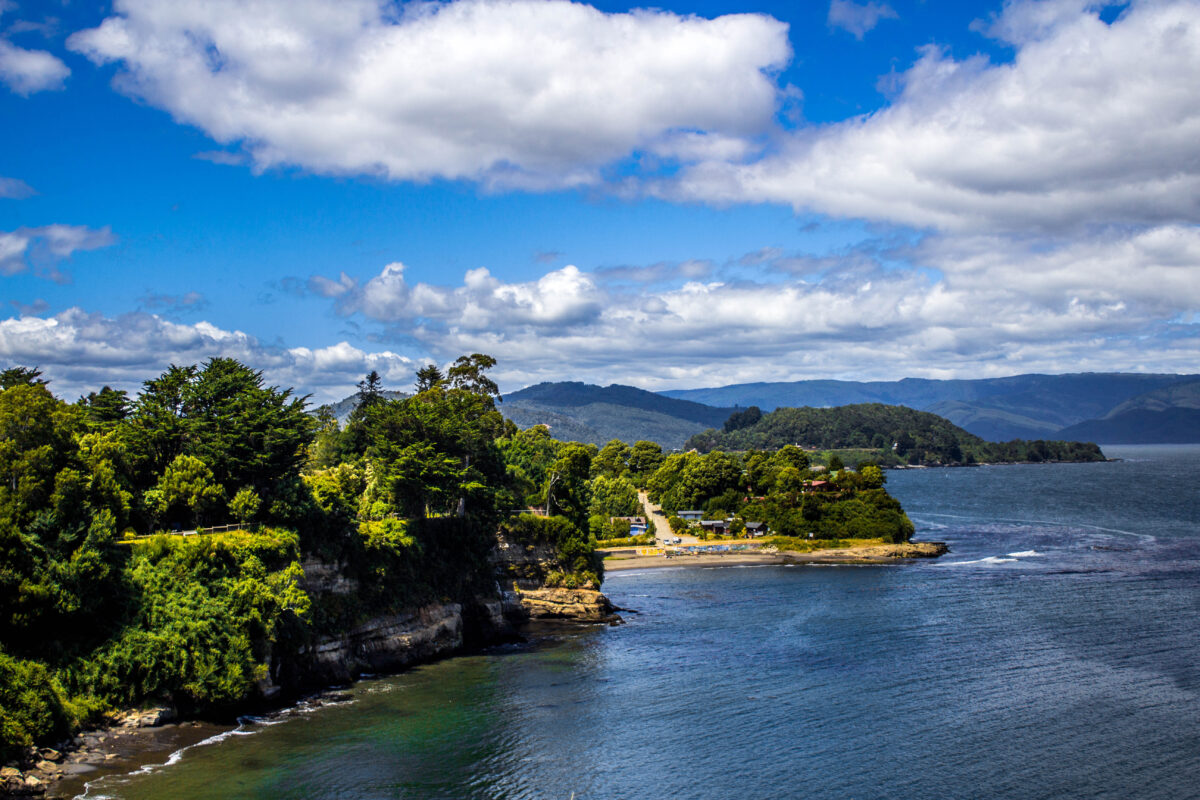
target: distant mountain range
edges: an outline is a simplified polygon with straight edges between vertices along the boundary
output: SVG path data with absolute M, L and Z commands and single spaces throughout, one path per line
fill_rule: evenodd
M 1187 414 L 1173 413 L 1170 420 L 1144 412 L 1160 413 L 1173 408 L 1200 408 L 1200 375 L 1108 373 L 1079 373 L 1060 375 L 1029 374 L 995 379 L 963 380 L 905 379 L 891 382 L 811 381 L 739 384 L 719 388 L 665 391 L 664 396 L 723 406 L 758 406 L 765 412 L 780 407 L 826 407 L 871 402 L 898 405 L 935 413 L 987 440 L 1080 438 L 1067 430 L 1091 420 L 1108 420 L 1107 425 L 1085 429 L 1103 435 L 1084 438 L 1110 444 L 1155 441 L 1196 441 L 1198 429 Z M 1143 412 L 1131 417 L 1115 418 L 1129 411 Z
M 540 383 L 505 396 L 498 409 L 522 429 L 538 424 L 546 424 L 555 438 L 603 445 L 615 438 L 631 443 L 640 440 L 655 441 L 667 448 L 679 448 L 692 435 L 708 428 L 721 426 L 734 410 L 665 396 L 630 386 L 614 385 L 603 387 L 576 382 Z
M 359 404 L 360 396 L 357 392 L 337 402 L 324 405 L 313 411 L 323 408 L 328 408 L 335 418 L 340 426 L 344 426 L 348 420 L 350 415 Z M 386 400 L 394 400 L 403 399 L 412 395 L 405 392 L 386 390 L 380 393 Z
M 906 379 L 892 382 L 810 381 L 741 384 L 714 388 L 653 392 L 622 385 L 599 386 L 576 382 L 541 383 L 506 395 L 498 409 L 522 428 L 545 423 L 557 439 L 603 444 L 615 438 L 628 442 L 647 439 L 669 448 L 681 448 L 687 439 L 709 428 L 720 428 L 733 412 L 757 405 L 765 413 L 781 407 L 825 407 L 867 403 L 897 405 L 934 413 L 984 439 L 996 442 L 1025 439 L 1094 441 L 1103 444 L 1175 442 L 1200 442 L 1200 375 L 1112 373 L 1079 373 L 1062 375 L 1029 374 L 995 379 L 963 380 Z M 343 425 L 358 398 L 355 394 L 330 407 Z M 407 396 L 398 392 L 387 392 L 389 398 Z
M 1111 443 L 1200 443 L 1200 381 L 1173 385 L 1142 395 L 1120 404 L 1102 418 L 1089 420 L 1064 428 L 1059 434 L 1065 438 Z

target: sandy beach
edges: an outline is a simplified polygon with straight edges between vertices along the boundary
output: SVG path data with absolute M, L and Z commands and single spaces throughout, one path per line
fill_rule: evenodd
M 905 563 L 916 559 L 937 557 L 947 552 L 946 546 L 939 542 L 914 542 L 898 545 L 877 545 L 858 547 L 816 550 L 811 552 L 780 551 L 715 553 L 694 555 L 682 554 L 669 557 L 662 555 L 643 556 L 631 551 L 615 552 L 604 560 L 605 572 L 635 569 L 659 568 L 805 564 L 843 564 L 852 565 Z

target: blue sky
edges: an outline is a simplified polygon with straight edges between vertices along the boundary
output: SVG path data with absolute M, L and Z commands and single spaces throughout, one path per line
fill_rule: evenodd
M 198 4 L 135 0 L 103 4 L 0 0 L 0 364 L 40 365 L 64 397 L 109 384 L 132 388 L 169 365 L 231 354 L 322 401 L 344 396 L 369 368 L 405 389 L 418 365 L 476 351 L 495 354 L 503 390 L 543 380 L 622 382 L 653 389 L 810 378 L 984 377 L 1035 371 L 1196 371 L 1200 342 L 1200 3 L 1174 0 L 1113 4 L 1079 2 L 696 2 L 654 6 L 482 0 L 429 4 L 263 0 Z

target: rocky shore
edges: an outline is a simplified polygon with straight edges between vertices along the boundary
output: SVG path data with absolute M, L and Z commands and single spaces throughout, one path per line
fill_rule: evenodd
M 498 575 L 513 586 L 505 590 L 498 580 L 494 593 L 460 602 L 434 603 L 401 612 L 366 619 L 345 632 L 321 637 L 301 650 L 298 658 L 286 664 L 273 664 L 270 675 L 259 682 L 259 696 L 248 701 L 247 708 L 280 708 L 302 697 L 303 689 L 345 684 L 367 674 L 394 672 L 520 635 L 521 626 L 530 619 L 610 625 L 620 621 L 606 595 L 593 588 L 548 588 L 543 585 L 549 555 L 540 548 L 507 547 L 500 541 L 494 559 Z M 29 748 L 17 762 L 5 765 L 0 773 L 0 798 L 71 797 L 82 791 L 86 782 L 107 773 L 126 773 L 142 766 L 148 756 L 162 763 L 169 754 L 230 730 L 234 725 L 191 720 L 176 721 L 177 711 L 167 706 L 127 711 L 111 717 L 103 727 L 83 732 L 53 748 Z M 332 565 L 311 561 L 305 563 L 305 588 L 311 595 L 355 593 L 359 588 Z M 327 690 L 303 699 L 307 705 L 337 701 L 339 693 Z

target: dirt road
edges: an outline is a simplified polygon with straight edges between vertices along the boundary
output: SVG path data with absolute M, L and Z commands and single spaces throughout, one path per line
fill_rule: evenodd
M 655 525 L 657 538 L 661 540 L 673 535 L 666 516 L 658 505 L 651 503 L 645 491 L 639 491 L 639 498 Z M 700 542 L 697 537 L 681 533 L 675 535 L 682 540 L 682 544 L 694 544 Z

